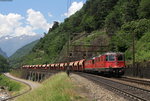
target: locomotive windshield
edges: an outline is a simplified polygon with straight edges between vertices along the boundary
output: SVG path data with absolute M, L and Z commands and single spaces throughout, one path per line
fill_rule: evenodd
M 123 61 L 124 59 L 123 55 L 117 55 L 118 62 L 119 61 Z
M 115 56 L 113 55 L 107 55 L 106 57 L 106 61 L 115 61 Z

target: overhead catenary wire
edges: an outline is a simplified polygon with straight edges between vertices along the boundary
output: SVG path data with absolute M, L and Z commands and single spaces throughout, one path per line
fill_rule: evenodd
M 67 0 L 67 15 L 68 17 L 69 9 L 69 8 L 71 4 L 72 0 Z
M 67 59 L 68 57 L 67 61 L 68 59 L 67 65 L 66 72 L 69 77 L 69 70 L 70 72 L 69 67 L 70 59 L 69 52 L 70 40 L 70 33 L 68 33 L 68 37 L 67 48 Z M 71 0 L 67 0 L 67 18 L 68 16 L 69 11 L 69 7 L 71 4 Z

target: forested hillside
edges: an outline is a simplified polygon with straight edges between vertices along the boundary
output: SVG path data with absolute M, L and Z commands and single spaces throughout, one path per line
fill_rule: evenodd
M 150 34 L 150 1 L 148 0 L 87 0 L 82 9 L 73 15 L 68 18 L 66 18 L 64 22 L 60 24 L 59 25 L 56 21 L 54 25 L 44 37 L 40 39 L 40 40 L 28 55 L 24 56 L 20 62 L 19 63 L 20 65 L 25 64 L 40 64 L 57 62 L 61 61 L 65 61 L 67 56 L 67 43 L 70 39 L 70 45 L 74 44 L 79 45 L 99 45 L 108 46 L 106 51 L 124 52 L 126 54 L 126 58 L 128 61 L 132 60 L 132 44 L 133 38 L 135 41 L 135 48 L 136 61 L 145 61 L 150 60 L 150 41 L 148 37 Z M 103 52 L 98 52 L 101 53 Z
M 8 71 L 9 67 L 9 63 L 8 63 L 7 59 L 5 59 L 1 54 L 0 56 L 0 72 L 3 72 Z

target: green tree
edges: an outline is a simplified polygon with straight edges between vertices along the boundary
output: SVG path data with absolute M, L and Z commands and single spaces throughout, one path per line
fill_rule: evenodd
M 0 72 L 4 72 L 8 71 L 9 67 L 9 63 L 8 62 L 4 57 L 0 55 Z
M 137 11 L 139 4 L 139 0 L 127 0 L 127 1 L 124 5 L 124 12 L 123 10 L 124 16 L 123 17 L 125 22 L 127 22 L 138 19 Z
M 94 27 L 95 23 L 93 19 L 93 16 L 88 16 L 84 15 L 86 16 L 83 18 L 81 25 L 82 24 L 84 30 L 90 33 L 92 31 L 95 29 L 95 25 Z
M 123 25 L 122 25 L 121 29 L 125 31 L 127 33 L 131 33 L 129 34 L 135 33 L 135 37 L 138 39 L 140 39 L 144 34 L 146 32 L 150 31 L 150 20 L 146 19 L 140 19 L 142 20 L 132 21 L 127 23 Z
M 150 17 L 150 1 L 148 0 L 141 0 L 140 5 L 138 9 L 138 14 L 140 18 L 145 18 L 149 19 Z
M 121 26 L 122 24 L 121 17 L 121 13 L 120 15 L 119 11 L 115 11 L 111 12 L 106 18 L 105 23 L 106 30 L 108 34 L 114 34 L 116 30 L 117 31 Z
M 51 31 L 57 29 L 55 28 L 59 27 L 59 22 L 55 21 L 54 22 L 54 23 L 51 29 Z

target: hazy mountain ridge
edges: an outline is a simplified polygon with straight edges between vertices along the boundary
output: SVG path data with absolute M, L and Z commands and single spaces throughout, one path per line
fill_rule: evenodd
M 11 66 L 16 67 L 17 67 L 17 64 L 20 60 L 21 61 L 23 60 L 21 58 L 29 53 L 33 48 L 39 41 L 40 40 L 35 40 L 37 41 L 34 41 L 24 46 L 17 50 L 14 54 L 9 57 L 9 61 Z M 14 65 L 15 63 L 16 65 Z
M 0 55 L 4 56 L 2 57 L 7 57 L 7 55 L 0 47 Z
M 2 37 L 0 39 L 0 45 L 1 49 L 5 51 L 6 52 L 8 57 L 12 55 L 14 53 L 20 48 L 25 45 L 31 43 L 31 42 L 41 38 L 43 35 L 27 36 L 29 35 L 21 35 L 23 36 L 16 37 L 12 37 L 8 36 Z
M 39 40 L 35 40 L 37 41 L 34 41 L 24 46 L 17 50 L 14 54 L 9 57 L 10 59 L 22 57 L 30 52 L 35 45 L 39 42 Z

